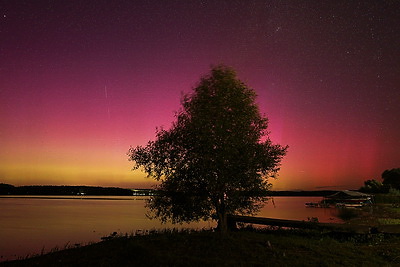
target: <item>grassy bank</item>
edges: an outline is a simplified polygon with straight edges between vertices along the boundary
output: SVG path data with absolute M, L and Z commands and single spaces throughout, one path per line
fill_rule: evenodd
M 141 266 L 253 266 L 347 266 L 400 266 L 400 237 L 385 237 L 381 235 L 359 236 L 332 236 L 331 234 L 306 231 L 283 230 L 269 231 L 242 230 L 226 236 L 211 231 L 195 232 L 164 232 L 144 236 L 126 237 L 120 237 L 83 247 L 71 249 L 20 261 L 9 262 L 0 264 L 6 266 L 126 266 L 130 265 Z
M 389 224 L 400 225 L 400 207 L 396 204 L 376 204 L 374 205 L 365 207 L 361 209 L 345 209 L 339 210 L 338 216 L 348 223 L 357 224 L 362 224 L 372 226 L 387 225 Z
M 376 194 L 374 197 L 374 199 L 375 203 L 382 204 L 400 204 L 400 195 L 388 194 Z

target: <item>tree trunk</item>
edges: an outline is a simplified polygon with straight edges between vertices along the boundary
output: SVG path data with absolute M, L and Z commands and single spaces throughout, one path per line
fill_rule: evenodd
M 217 228 L 221 233 L 225 235 L 228 231 L 228 227 L 227 214 L 225 212 L 222 212 L 218 213 L 218 223 Z
M 218 218 L 218 222 L 217 229 L 219 231 L 224 235 L 226 235 L 228 231 L 228 222 L 225 204 L 224 194 L 222 193 L 218 195 L 220 196 L 219 197 L 216 202 L 216 210 Z

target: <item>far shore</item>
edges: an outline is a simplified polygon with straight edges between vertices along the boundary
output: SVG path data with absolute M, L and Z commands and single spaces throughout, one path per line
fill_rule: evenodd
M 0 195 L 0 198 L 11 198 L 16 199 L 14 198 L 29 199 L 61 199 L 68 199 L 85 200 L 83 199 L 90 200 L 132 200 L 143 199 L 144 196 L 128 196 L 124 197 L 118 196 L 83 196 L 65 195 L 67 196 L 59 195 Z
M 113 187 L 87 186 L 70 186 L 64 185 L 60 186 L 46 185 L 16 186 L 8 184 L 0 183 L 0 197 L 9 196 L 33 197 L 33 196 L 61 198 L 62 197 L 70 198 L 91 197 L 96 197 L 100 198 L 107 197 L 111 197 L 111 196 L 124 198 L 128 196 L 150 196 L 158 193 L 153 189 L 132 189 Z M 286 190 L 284 191 L 269 191 L 266 196 L 317 196 L 324 197 L 338 192 L 340 190 Z

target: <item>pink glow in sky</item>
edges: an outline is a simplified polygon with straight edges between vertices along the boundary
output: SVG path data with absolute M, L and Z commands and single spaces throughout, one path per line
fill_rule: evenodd
M 400 52 L 400 38 L 399 3 L 395 1 L 358 2 L 288 1 L 53 1 L 34 1 L 4 1 L 0 8 L 0 182 L 18 185 L 38 184 L 91 185 L 131 187 L 149 187 L 154 182 L 138 171 L 132 172 L 126 154 L 130 146 L 143 145 L 154 137 L 156 126 L 169 127 L 174 119 L 174 111 L 179 110 L 181 93 L 190 91 L 202 75 L 208 72 L 211 64 L 223 63 L 236 69 L 240 78 L 257 91 L 260 109 L 270 120 L 271 140 L 290 147 L 277 180 L 273 182 L 276 190 L 332 188 L 359 188 L 366 179 L 379 179 L 383 170 L 400 167 Z

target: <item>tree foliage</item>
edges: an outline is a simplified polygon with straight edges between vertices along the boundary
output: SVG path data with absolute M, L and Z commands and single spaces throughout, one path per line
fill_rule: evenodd
M 237 78 L 235 71 L 231 68 L 220 65 L 212 68 L 210 74 L 203 77 L 192 93 L 184 95 L 181 101 L 182 107 L 176 115 L 176 120 L 168 130 L 158 128 L 155 141 L 149 141 L 146 146 L 131 147 L 128 153 L 129 159 L 134 162 L 134 169 L 142 168 L 147 174 L 160 182 L 157 188 L 160 192 L 146 203 L 153 216 L 159 218 L 163 221 L 186 222 L 212 218 L 218 220 L 218 224 L 223 232 L 227 228 L 226 214 L 251 214 L 259 209 L 270 186 L 267 180 L 278 172 L 281 160 L 286 153 L 287 148 L 271 142 L 267 132 L 268 120 L 260 114 L 259 109 L 255 102 L 256 93 Z
M 366 193 L 387 193 L 389 189 L 385 186 L 381 182 L 374 179 L 370 179 L 372 180 L 368 180 L 364 181 L 364 186 L 360 188 L 360 191 Z
M 386 185 L 387 185 L 395 189 L 399 189 L 400 191 L 400 168 L 396 168 L 389 170 L 385 170 L 382 174 L 383 184 Z

